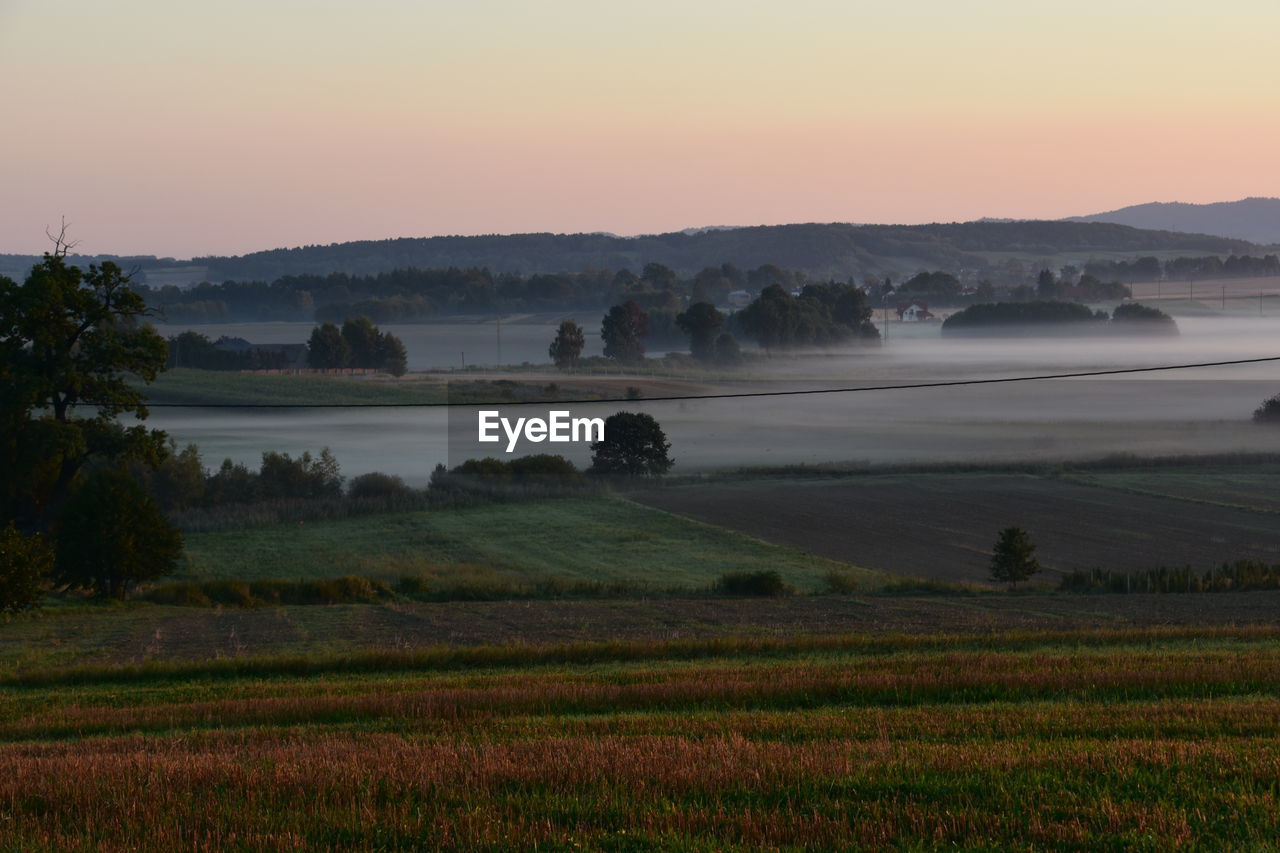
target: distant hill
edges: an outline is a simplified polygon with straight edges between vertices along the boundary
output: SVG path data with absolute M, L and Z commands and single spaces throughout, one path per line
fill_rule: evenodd
M 272 281 L 283 276 L 341 274 L 368 275 L 408 268 L 487 268 L 496 273 L 543 273 L 578 272 L 591 268 L 640 272 L 647 262 L 661 263 L 688 277 L 703 268 L 729 262 L 747 270 L 769 263 L 817 277 L 909 276 L 922 269 L 981 272 L 1011 256 L 1050 266 L 1096 258 L 1134 258 L 1141 256 L 1256 254 L 1257 247 L 1243 240 L 1196 234 L 1143 230 L 1119 224 L 1065 221 L 989 221 L 918 225 L 805 224 L 746 227 L 718 227 L 624 238 L 611 234 L 531 234 L 406 238 L 275 249 L 238 256 L 214 256 L 184 261 L 150 257 L 74 256 L 71 261 L 80 264 L 110 259 L 140 273 L 137 280 L 156 286 L 173 283 L 184 287 L 200 281 Z M 39 257 L 0 254 L 0 273 L 20 280 Z
M 1151 203 L 1132 206 L 1108 212 L 1070 218 L 1063 221 L 1116 223 L 1143 229 L 1218 235 L 1266 245 L 1280 244 L 1280 198 L 1252 197 L 1236 201 L 1201 204 L 1178 203 Z
M 1064 253 L 1076 258 L 1115 253 L 1131 255 L 1180 253 L 1221 254 L 1244 253 L 1255 247 L 1244 241 L 1201 235 L 1148 231 L 1107 223 L 1020 221 L 909 225 L 804 224 L 717 229 L 628 237 L 599 234 L 531 234 L 410 238 L 354 242 L 265 251 L 242 256 L 196 258 L 192 263 L 208 267 L 208 280 L 271 280 L 285 275 L 343 273 L 366 275 L 402 268 L 486 267 L 495 272 L 550 273 L 588 269 L 630 269 L 638 273 L 649 262 L 662 263 L 685 275 L 729 261 L 744 269 L 770 263 L 816 276 L 846 277 L 888 273 L 898 275 L 922 269 L 979 270 L 987 266 L 989 253 L 1047 259 Z

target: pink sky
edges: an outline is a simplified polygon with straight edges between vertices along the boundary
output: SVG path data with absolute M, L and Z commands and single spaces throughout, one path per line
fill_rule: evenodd
M 378 0 L 362 3 L 233 0 L 210 6 L 149 0 L 0 0 L 0 77 L 7 120 L 0 147 L 0 252 L 38 252 L 48 247 L 43 231 L 65 214 L 83 251 L 188 256 L 367 238 L 532 231 L 646 233 L 703 225 L 812 221 L 921 222 L 995 216 L 1054 218 L 1151 201 L 1206 202 L 1280 193 L 1280 111 L 1276 111 L 1274 40 L 1280 5 L 1247 0 L 1202 4 L 1137 0 L 1018 3 L 1002 0 L 957 3 L 850 0 L 624 2 L 476 0 L 464 5 Z

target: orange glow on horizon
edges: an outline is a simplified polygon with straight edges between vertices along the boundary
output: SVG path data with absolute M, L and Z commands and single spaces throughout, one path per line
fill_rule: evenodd
M 1279 141 L 1269 31 L 1280 19 L 1275 4 L 1230 0 L 1211 18 L 1189 3 L 1093 2 L 1026 4 L 995 0 L 964 4 L 813 1 L 617 4 L 605 9 L 582 0 L 552 0 L 538 6 L 495 0 L 444 10 L 393 0 L 353 6 L 285 0 L 266 9 L 242 0 L 198 10 L 139 0 L 102 7 L 83 0 L 13 0 L 0 6 L 0 66 L 13 122 L 0 161 L 2 252 L 41 252 L 45 225 L 65 213 L 90 251 L 186 256 L 365 238 L 529 231 L 657 232 L 701 225 L 815 221 L 916 222 L 995 216 L 1054 218 L 1149 201 L 1215 201 L 1280 193 L 1271 159 Z

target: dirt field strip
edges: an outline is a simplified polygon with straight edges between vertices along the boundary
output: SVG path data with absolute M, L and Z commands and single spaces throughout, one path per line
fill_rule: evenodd
M 999 530 L 1015 524 L 1030 532 L 1050 581 L 1059 573 L 1096 568 L 1125 571 L 1189 565 L 1203 571 L 1226 560 L 1247 558 L 1280 563 L 1280 527 L 1273 516 L 1244 509 L 1090 486 L 1053 478 L 1005 474 L 917 474 L 817 483 L 763 481 L 650 490 L 629 495 L 636 502 L 866 568 L 947 581 L 983 581 L 987 575 L 990 550 Z

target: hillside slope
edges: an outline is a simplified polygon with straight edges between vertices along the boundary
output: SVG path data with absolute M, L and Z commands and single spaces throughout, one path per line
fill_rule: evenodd
M 1136 205 L 1098 214 L 1068 218 L 1069 222 L 1099 222 L 1123 224 L 1136 228 L 1215 235 L 1265 244 L 1280 244 L 1280 198 L 1252 197 L 1235 201 L 1204 204 L 1173 203 L 1152 203 Z

